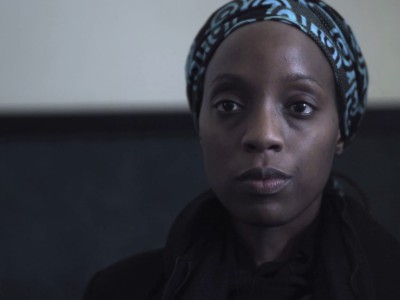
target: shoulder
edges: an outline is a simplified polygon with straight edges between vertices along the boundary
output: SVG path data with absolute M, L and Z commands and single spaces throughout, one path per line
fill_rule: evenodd
M 364 245 L 366 252 L 370 259 L 373 268 L 387 274 L 392 269 L 393 275 L 397 273 L 400 268 L 400 244 L 398 240 L 380 224 L 370 217 L 369 222 L 362 223 L 358 228 L 358 233 L 361 241 Z
M 360 241 L 363 246 L 376 287 L 377 294 L 381 295 L 380 299 L 400 299 L 400 291 L 398 288 L 398 272 L 400 269 L 400 244 L 398 240 L 380 224 L 368 213 L 359 210 L 358 213 L 353 213 L 353 220 L 354 228 Z
M 154 290 L 154 287 L 159 284 L 163 280 L 164 252 L 163 248 L 134 255 L 118 262 L 98 272 L 90 281 L 85 291 L 84 300 L 100 300 L 111 299 L 115 300 L 130 299 L 144 299 L 149 292 Z
M 378 223 L 371 221 L 369 225 L 363 231 L 362 237 L 372 276 L 374 278 L 376 291 L 380 299 L 400 299 L 400 290 L 398 287 L 399 282 L 398 275 L 400 268 L 400 245 L 398 241 Z
M 394 259 L 400 260 L 400 242 L 383 226 L 366 210 L 358 205 L 353 204 L 348 207 L 350 211 L 351 220 L 355 230 L 362 243 L 371 256 L 379 257 L 381 260 L 386 258 L 390 256 L 392 263 Z

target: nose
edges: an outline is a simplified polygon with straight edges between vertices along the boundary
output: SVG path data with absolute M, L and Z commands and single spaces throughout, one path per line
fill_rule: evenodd
M 283 125 L 282 118 L 278 112 L 260 109 L 256 112 L 254 112 L 248 117 L 246 130 L 242 138 L 242 147 L 247 152 L 257 152 L 262 153 L 266 151 L 278 152 L 282 151 L 284 143 L 283 132 Z

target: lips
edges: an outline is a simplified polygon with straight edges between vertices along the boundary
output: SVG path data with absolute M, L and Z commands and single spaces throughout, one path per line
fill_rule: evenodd
M 257 168 L 253 168 L 246 171 L 241 174 L 236 178 L 242 188 L 246 191 L 252 194 L 261 195 L 273 195 L 279 193 L 290 182 L 291 176 L 281 171 L 271 167 L 259 167 Z

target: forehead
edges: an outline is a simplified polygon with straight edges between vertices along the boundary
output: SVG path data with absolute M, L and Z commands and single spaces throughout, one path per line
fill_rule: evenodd
M 295 27 L 280 22 L 268 21 L 262 21 L 241 28 L 235 31 L 224 40 L 216 51 L 209 64 L 206 72 L 205 83 L 205 89 L 209 85 L 211 81 L 222 73 L 230 73 L 251 79 L 258 80 L 262 77 L 266 81 L 275 81 L 297 73 L 301 73 L 308 76 L 317 78 L 321 85 L 327 88 L 334 88 L 334 81 L 333 72 L 328 61 L 319 47 L 312 39 Z

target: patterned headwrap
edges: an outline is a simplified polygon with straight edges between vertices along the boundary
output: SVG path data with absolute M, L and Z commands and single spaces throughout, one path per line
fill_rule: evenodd
M 322 1 L 316 0 L 235 0 L 226 4 L 213 13 L 196 37 L 191 48 L 186 65 L 187 94 L 190 108 L 197 128 L 203 92 L 204 77 L 211 58 L 223 40 L 237 29 L 252 23 L 260 21 L 271 20 L 285 23 L 297 28 L 306 34 L 319 46 L 332 67 L 336 84 L 338 106 L 340 122 L 340 128 L 343 139 L 346 145 L 354 135 L 365 111 L 368 83 L 368 74 L 366 64 L 358 44 L 351 29 L 339 13 Z

